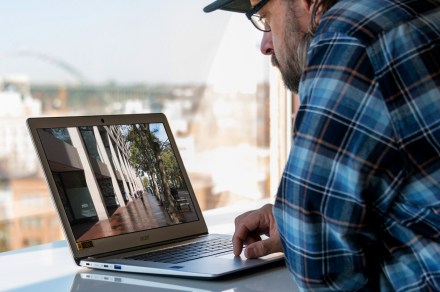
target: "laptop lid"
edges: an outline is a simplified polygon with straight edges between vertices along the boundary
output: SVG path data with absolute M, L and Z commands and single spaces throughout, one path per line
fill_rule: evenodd
M 54 203 L 76 262 L 84 258 L 155 245 L 199 235 L 207 234 L 208 231 L 166 117 L 162 114 L 136 114 L 132 115 L 112 115 L 28 118 L 27 124 L 43 168 Z

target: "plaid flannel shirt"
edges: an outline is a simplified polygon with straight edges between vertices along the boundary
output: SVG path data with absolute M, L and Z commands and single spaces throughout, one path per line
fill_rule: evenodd
M 301 104 L 295 120 L 292 149 L 278 191 L 274 211 L 290 271 L 299 287 L 307 290 L 440 291 L 440 0 L 342 0 L 325 13 L 309 49 L 307 64 L 299 87 Z

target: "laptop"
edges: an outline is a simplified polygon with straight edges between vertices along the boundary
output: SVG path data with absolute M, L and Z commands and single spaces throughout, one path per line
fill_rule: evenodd
M 278 253 L 257 259 L 247 259 L 233 255 L 230 235 L 208 233 L 207 227 L 165 115 L 158 113 L 149 114 L 28 118 L 27 124 L 46 177 L 55 206 L 76 264 L 87 268 L 150 274 L 202 278 L 217 278 L 236 272 L 283 260 L 283 253 Z

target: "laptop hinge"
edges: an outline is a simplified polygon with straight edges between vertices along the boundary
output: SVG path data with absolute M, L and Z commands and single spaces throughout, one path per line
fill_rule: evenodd
M 141 249 L 150 248 L 148 249 L 153 248 L 164 245 L 165 244 L 171 244 L 181 242 L 186 240 L 190 240 L 204 237 L 208 235 L 208 233 L 204 233 L 202 234 L 194 235 L 186 237 L 182 237 L 178 239 L 159 242 L 152 244 L 147 244 L 125 249 L 121 249 L 119 250 L 106 253 L 99 254 L 92 256 L 81 258 L 84 259 L 98 259 L 104 257 L 108 257 L 114 255 L 123 253 L 127 253 Z

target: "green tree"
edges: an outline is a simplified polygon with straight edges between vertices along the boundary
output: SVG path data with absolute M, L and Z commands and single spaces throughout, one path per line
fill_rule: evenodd
M 181 172 L 180 168 L 178 164 L 175 156 L 171 147 L 169 143 L 164 148 L 162 152 L 162 158 L 164 162 L 165 166 L 165 170 L 169 178 L 171 187 L 179 189 L 180 189 L 186 186 L 185 185 Z
M 161 186 L 161 189 L 158 194 L 160 202 L 161 201 L 168 213 L 173 223 L 179 223 L 178 213 L 174 199 L 171 194 L 169 180 L 165 164 L 162 157 L 162 152 L 167 143 L 168 142 L 161 142 L 149 128 L 149 124 L 140 124 L 138 125 L 131 125 L 126 139 L 130 142 L 130 163 L 139 171 L 147 173 L 150 178 L 153 185 Z

